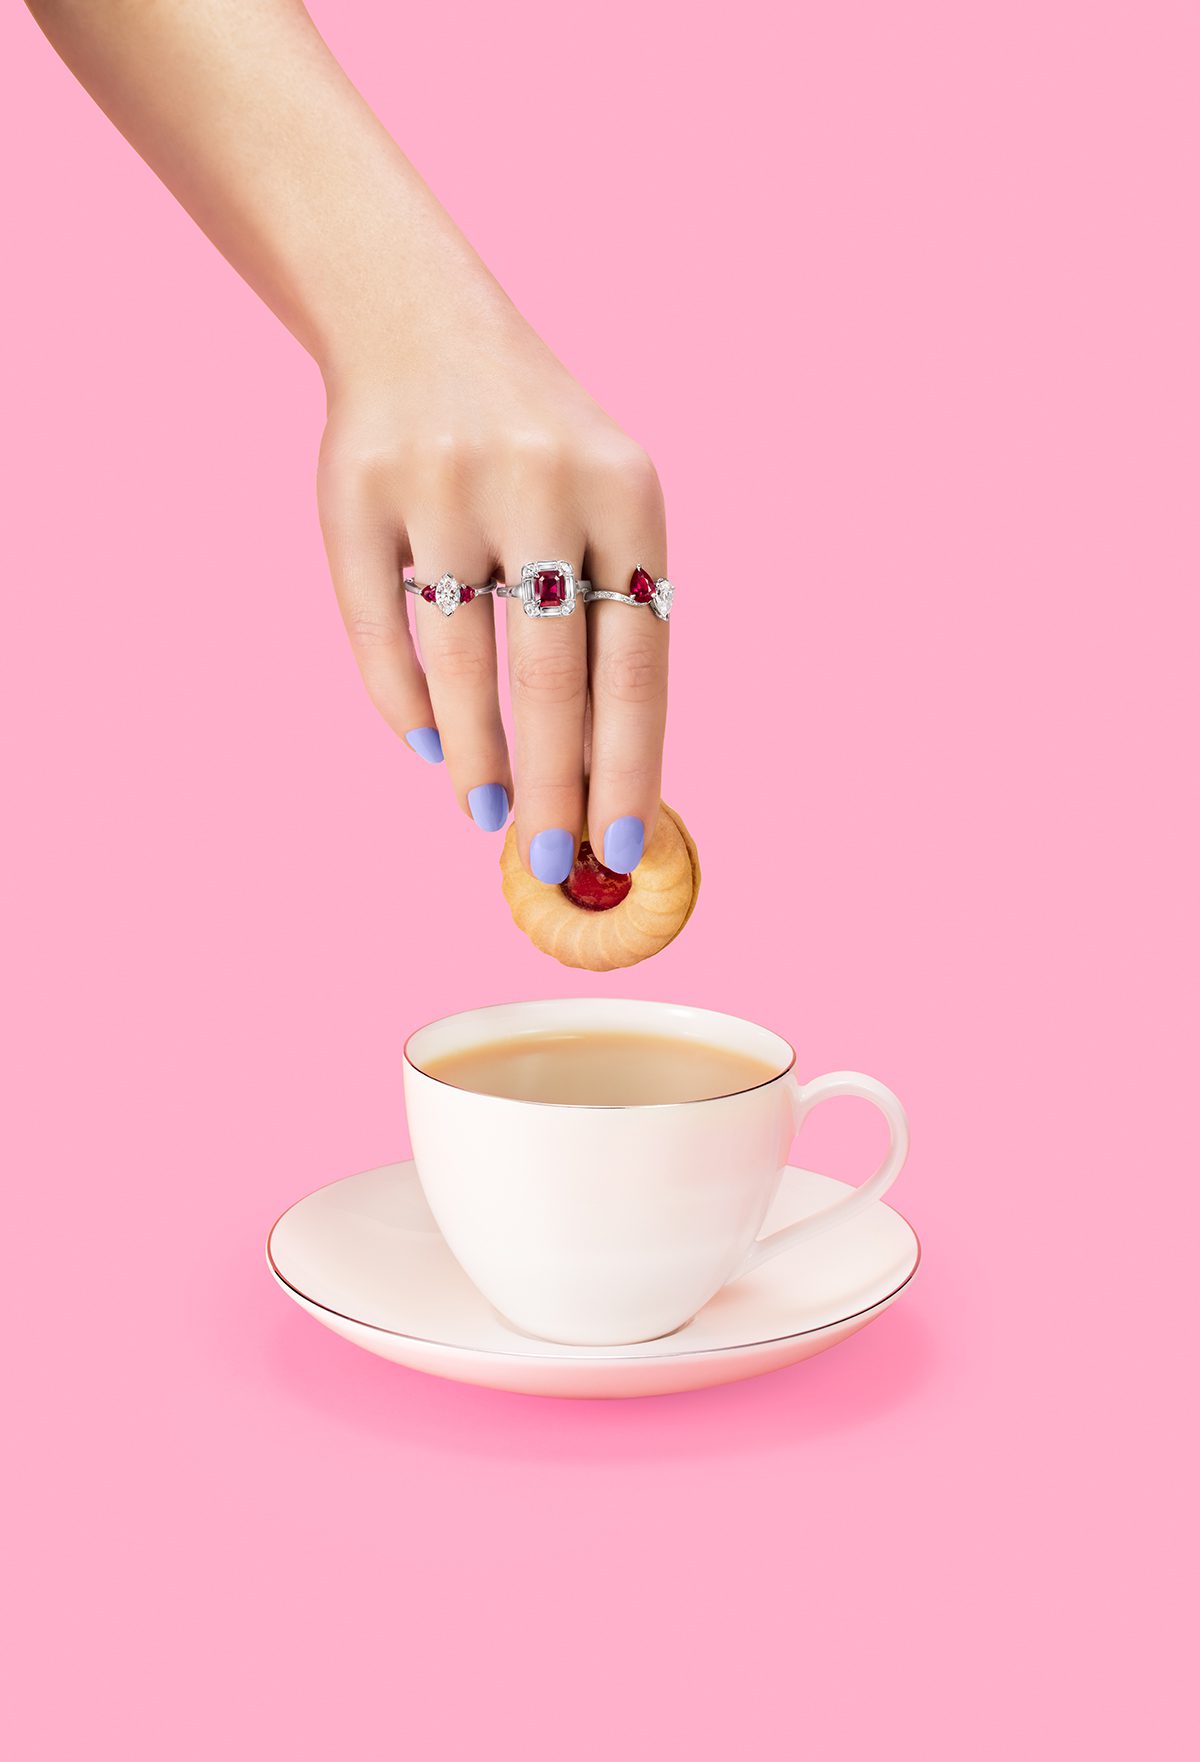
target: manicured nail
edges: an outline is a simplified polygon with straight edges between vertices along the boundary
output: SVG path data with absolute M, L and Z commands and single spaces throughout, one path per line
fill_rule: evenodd
M 468 792 L 468 804 L 475 823 L 485 832 L 494 832 L 503 828 L 507 820 L 510 806 L 507 793 L 503 786 L 494 783 L 477 786 Z
M 444 756 L 440 736 L 436 727 L 418 727 L 407 732 L 405 738 L 409 745 L 422 759 L 431 764 L 442 763 Z
M 638 866 L 644 853 L 645 832 L 642 820 L 634 816 L 627 815 L 614 820 L 607 829 L 604 841 L 604 866 L 618 874 L 629 874 Z
M 532 872 L 537 879 L 547 884 L 559 884 L 566 880 L 572 870 L 574 859 L 574 841 L 571 833 L 562 829 L 553 829 L 537 833 L 530 843 L 530 864 Z

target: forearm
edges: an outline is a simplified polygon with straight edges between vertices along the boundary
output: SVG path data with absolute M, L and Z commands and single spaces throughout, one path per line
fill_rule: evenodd
M 605 857 L 633 869 L 657 822 L 666 695 L 667 629 L 662 613 L 633 598 L 633 582 L 666 576 L 666 543 L 661 489 L 650 461 L 580 387 L 513 307 L 329 54 L 298 0 L 28 0 L 44 31 L 99 104 L 320 364 L 330 392 L 317 481 L 322 524 L 342 613 L 370 694 L 388 723 L 426 761 L 446 760 L 463 810 L 488 832 L 505 823 L 515 796 L 498 692 L 495 631 L 487 592 L 445 603 L 430 584 L 487 588 L 498 574 L 515 583 L 531 561 L 561 584 L 584 575 L 627 598 L 569 617 L 552 602 L 549 624 L 509 605 L 509 650 L 520 793 L 516 802 L 520 857 L 549 889 L 565 878 L 586 820 Z M 414 649 L 401 570 L 408 561 L 432 598 L 413 597 L 425 673 Z
M 230 261 L 333 378 L 403 349 L 406 331 L 436 329 L 439 315 L 427 296 L 430 273 L 454 292 L 456 329 L 465 316 L 487 332 L 516 317 L 473 251 L 340 69 L 298 0 L 27 0 L 41 28 L 89 92 Z

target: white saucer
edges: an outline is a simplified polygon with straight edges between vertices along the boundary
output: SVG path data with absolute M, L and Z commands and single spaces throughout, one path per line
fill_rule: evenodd
M 345 1177 L 300 1200 L 277 1221 L 267 1240 L 267 1261 L 277 1282 L 302 1308 L 337 1334 L 388 1360 L 442 1377 L 521 1393 L 579 1397 L 620 1397 L 678 1392 L 760 1375 L 811 1356 L 857 1332 L 889 1306 L 912 1279 L 921 1256 L 917 1236 L 901 1216 L 881 1202 L 805 1246 L 786 1252 L 720 1292 L 689 1324 L 665 1339 L 621 1347 L 577 1347 L 546 1342 L 521 1334 L 502 1319 L 472 1285 L 449 1252 L 428 1209 L 412 1161 Z M 847 1190 L 843 1182 L 788 1167 L 763 1232 L 826 1208 Z

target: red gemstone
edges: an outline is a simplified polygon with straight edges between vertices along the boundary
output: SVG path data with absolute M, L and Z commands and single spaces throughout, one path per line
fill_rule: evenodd
M 552 607 L 565 604 L 566 594 L 566 581 L 562 572 L 555 570 L 539 572 L 534 578 L 534 601 L 540 607 Z
M 645 570 L 639 567 L 635 571 L 631 579 L 630 590 L 630 597 L 637 603 L 641 604 L 649 602 L 653 596 L 655 583 Z
M 431 585 L 424 585 L 421 589 L 421 595 L 422 599 L 429 603 L 434 603 L 436 596 L 435 588 Z
M 461 603 L 470 603 L 475 598 L 475 589 L 470 586 L 463 586 L 460 591 Z
M 612 872 L 597 859 L 589 842 L 582 841 L 572 873 L 561 889 L 574 904 L 583 910 L 596 912 L 609 910 L 622 902 L 632 888 L 632 875 Z

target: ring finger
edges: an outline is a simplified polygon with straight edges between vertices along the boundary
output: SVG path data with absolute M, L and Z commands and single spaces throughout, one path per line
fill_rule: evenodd
M 647 604 L 598 601 L 588 607 L 592 716 L 591 762 L 587 810 L 589 838 L 606 867 L 627 874 L 637 866 L 655 827 L 661 791 L 662 753 L 667 705 L 668 625 Z M 638 560 L 638 591 L 645 591 L 665 570 L 665 543 L 661 530 L 619 529 L 589 547 L 588 566 L 595 587 L 626 594 L 632 588 L 632 559 Z

